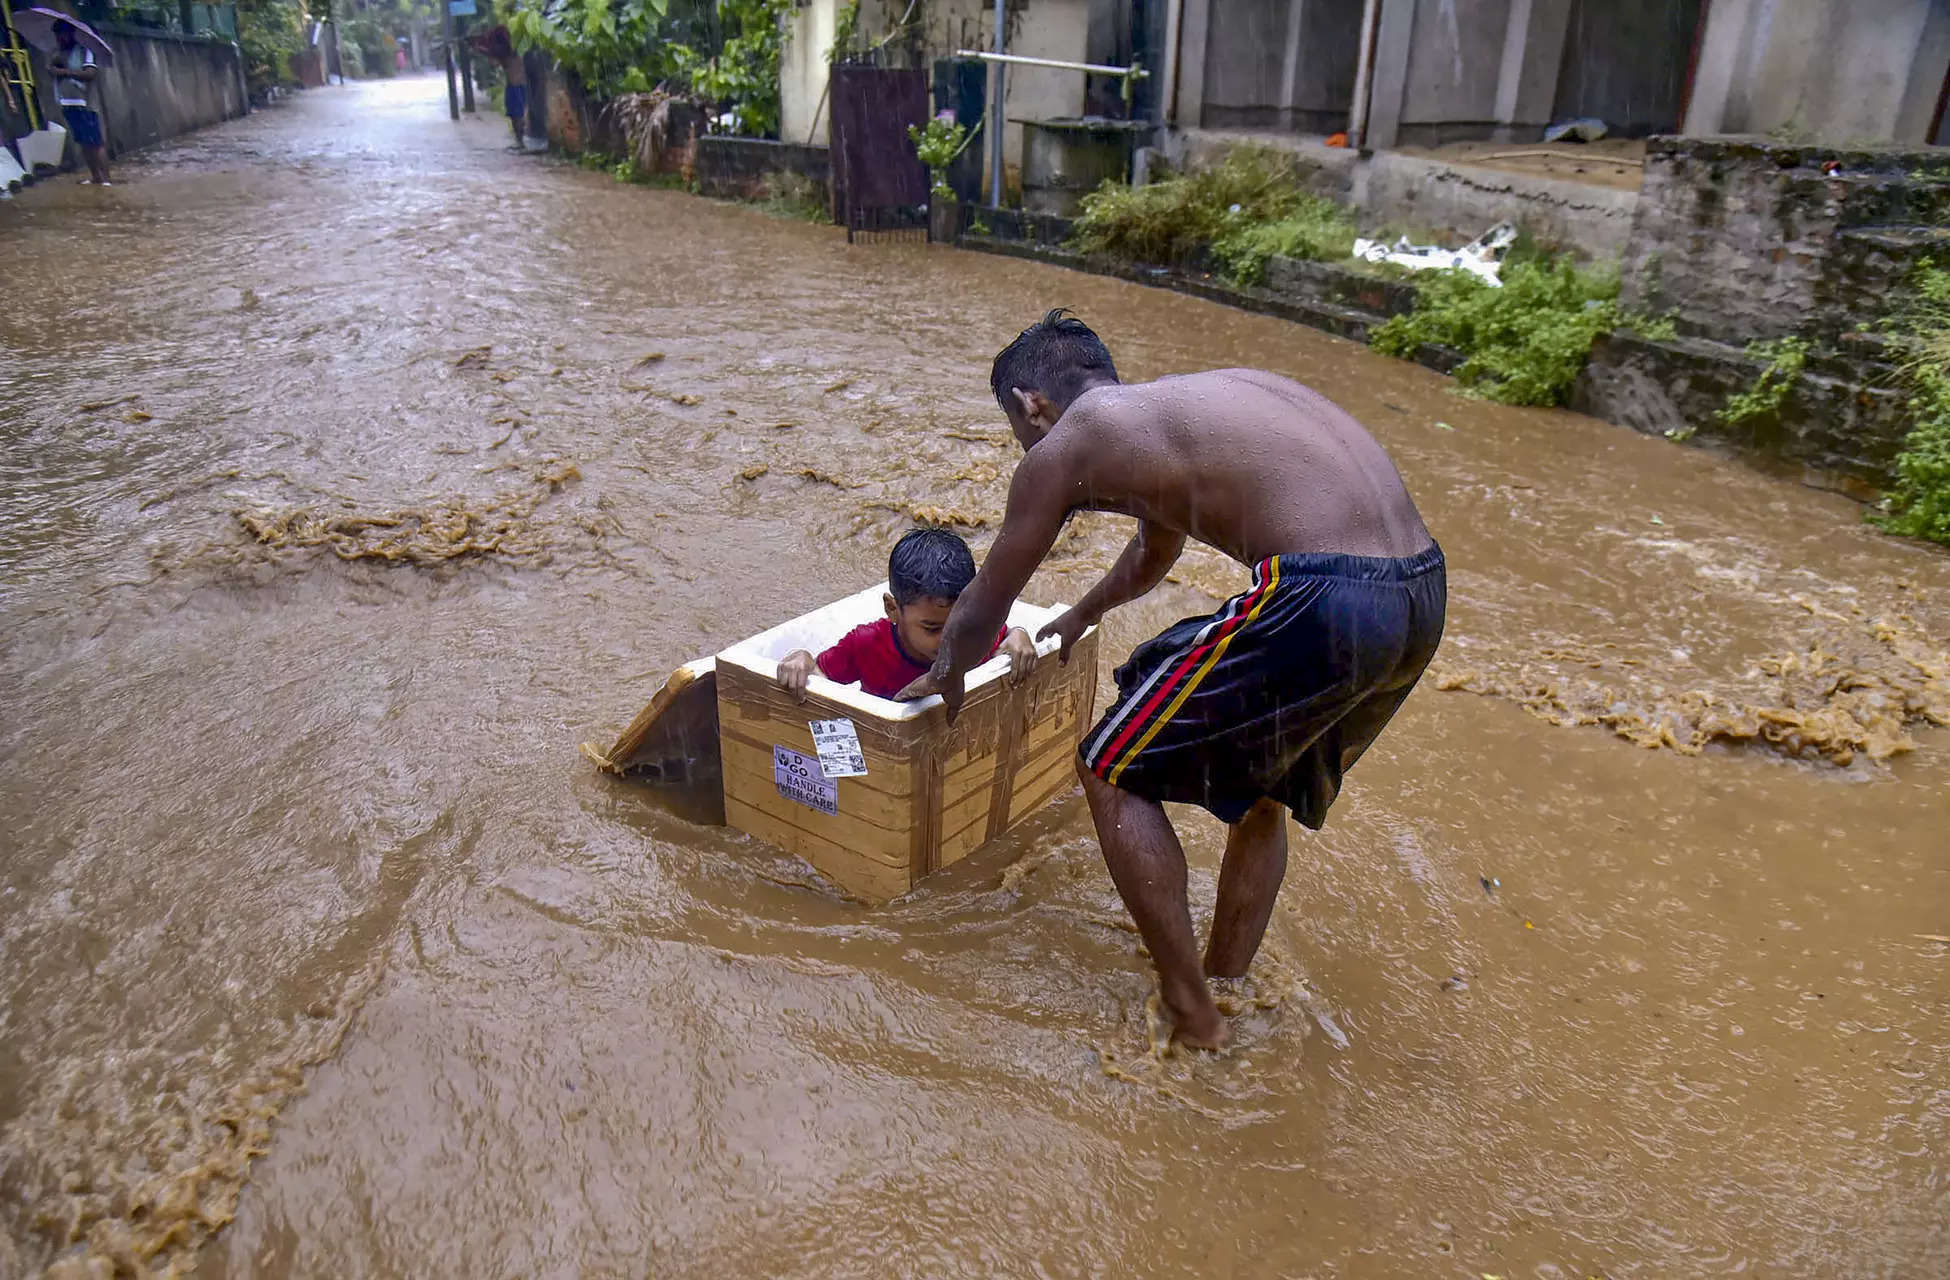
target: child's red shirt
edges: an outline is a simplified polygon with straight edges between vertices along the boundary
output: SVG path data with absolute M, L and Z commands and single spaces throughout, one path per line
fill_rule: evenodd
M 929 672 L 931 665 L 911 657 L 900 645 L 891 619 L 882 618 L 855 628 L 817 656 L 817 667 L 827 678 L 842 684 L 859 683 L 864 691 L 877 697 L 893 699 L 906 685 Z M 1006 626 L 997 636 L 984 661 L 998 650 L 1007 633 Z

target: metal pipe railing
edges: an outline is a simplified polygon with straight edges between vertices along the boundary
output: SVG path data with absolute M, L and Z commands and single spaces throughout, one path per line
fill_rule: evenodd
M 1128 67 L 1085 63 L 967 50 L 958 50 L 955 57 L 976 59 L 988 62 L 1071 70 L 1094 74 L 1136 78 L 1147 78 L 1151 73 L 1141 66 L 1135 65 Z

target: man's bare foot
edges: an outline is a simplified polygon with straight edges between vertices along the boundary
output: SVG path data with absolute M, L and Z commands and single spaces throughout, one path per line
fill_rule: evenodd
M 1195 1049 L 1214 1051 L 1222 1050 L 1229 1041 L 1229 1030 L 1223 1018 L 1215 1015 L 1215 1019 L 1209 1027 L 1195 1030 L 1191 1024 L 1181 1023 L 1175 1025 L 1172 1034 L 1172 1043 Z
M 1217 1050 L 1223 1047 L 1229 1038 L 1228 1024 L 1202 981 L 1195 989 L 1178 995 L 1164 992 L 1164 1003 L 1172 1024 L 1172 1043 L 1198 1049 Z

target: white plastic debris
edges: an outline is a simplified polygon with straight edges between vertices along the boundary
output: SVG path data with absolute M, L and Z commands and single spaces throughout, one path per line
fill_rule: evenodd
M 50 120 L 39 129 L 15 140 L 24 168 L 31 172 L 41 167 L 56 168 L 60 163 L 68 136 L 65 127 Z
M 1517 237 L 1518 231 L 1514 224 L 1502 222 L 1490 228 L 1475 240 L 1458 249 L 1412 245 L 1404 235 L 1391 246 L 1379 240 L 1355 238 L 1353 257 L 1371 263 L 1391 263 L 1412 271 L 1434 269 L 1467 271 L 1493 286 L 1500 287 L 1500 266 L 1504 256 Z

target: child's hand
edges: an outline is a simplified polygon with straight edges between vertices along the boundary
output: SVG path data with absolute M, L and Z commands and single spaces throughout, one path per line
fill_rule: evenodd
M 1034 641 L 1024 629 L 1018 627 L 1009 629 L 1001 647 L 1010 659 L 1009 683 L 1019 685 L 1033 672 L 1038 657 Z
M 804 702 L 809 678 L 816 666 L 815 657 L 807 650 L 798 650 L 788 655 L 779 662 L 776 680 L 779 686 L 791 693 L 796 700 Z

